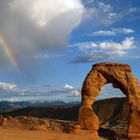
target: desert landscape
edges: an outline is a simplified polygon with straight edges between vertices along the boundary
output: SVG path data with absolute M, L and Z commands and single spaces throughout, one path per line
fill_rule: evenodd
M 72 139 L 76 140 L 81 139 L 92 140 L 107 139 L 111 140 L 126 139 L 130 139 L 134 140 L 139 139 L 140 130 L 139 129 L 139 91 L 140 90 L 137 79 L 131 74 L 131 67 L 126 64 L 105 62 L 93 65 L 92 69 L 87 76 L 84 81 L 81 93 L 82 97 L 81 104 L 73 106 L 69 104 L 62 106 L 62 101 L 60 106 L 55 106 L 45 107 L 35 106 L 32 102 L 32 106 L 23 108 L 23 103 L 17 108 L 17 103 L 12 104 L 5 101 L 3 104 L 3 110 L 1 110 L 0 123 L 1 127 L 0 132 L 1 139 L 11 139 L 16 140 L 20 138 L 23 139 L 40 139 L 44 140 L 46 138 L 51 140 L 56 138 L 61 140 L 66 139 Z M 103 100 L 95 101 L 96 96 L 100 93 L 100 87 L 106 83 L 112 83 L 115 88 L 119 88 L 124 91 L 124 94 L 128 97 L 120 98 L 105 99 Z M 10 108 L 10 104 L 11 104 L 12 108 Z M 131 79 L 131 82 L 128 81 Z
M 71 138 L 76 140 L 80 139 L 87 140 L 92 140 L 95 136 L 90 133 L 89 133 L 82 131 L 73 132 L 73 126 L 77 123 L 78 115 L 78 111 L 80 107 L 79 105 L 75 106 L 68 106 L 46 107 L 29 107 L 17 109 L 13 109 L 10 111 L 4 110 L 6 111 L 1 111 L 1 120 L 0 133 L 1 139 L 5 140 L 9 138 L 14 140 L 18 140 L 20 138 L 24 140 L 24 139 L 43 140 L 47 138 L 52 140 L 57 138 L 61 140 L 66 139 L 71 139 Z M 100 139 L 104 139 L 117 140 L 118 138 L 127 139 L 128 114 L 130 108 L 127 102 L 127 98 L 115 98 L 111 99 L 108 99 L 95 102 L 93 107 L 100 120 L 100 127 L 99 131 Z M 2 123 L 3 118 L 7 118 L 5 124 Z
M 61 0 L 0 0 L 0 140 L 140 140 L 140 44 L 140 0 Z

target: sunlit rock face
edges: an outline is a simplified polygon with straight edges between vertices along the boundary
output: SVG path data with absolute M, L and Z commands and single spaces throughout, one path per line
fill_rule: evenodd
M 104 84 L 111 83 L 112 83 L 113 87 L 115 88 L 119 88 L 126 96 L 130 105 L 129 120 L 128 133 L 128 137 L 131 139 L 139 139 L 140 137 L 140 87 L 139 87 L 137 79 L 132 75 L 130 66 L 126 64 L 115 63 L 109 62 L 104 62 L 102 63 L 94 64 L 91 70 L 88 74 L 83 84 L 81 95 L 82 93 L 82 96 L 81 107 L 79 111 L 79 117 L 78 124 L 80 125 L 81 129 L 91 130 L 94 132 L 98 131 L 99 126 L 99 122 L 98 118 L 92 109 L 92 105 L 95 101 L 96 97 L 99 95 L 101 88 Z

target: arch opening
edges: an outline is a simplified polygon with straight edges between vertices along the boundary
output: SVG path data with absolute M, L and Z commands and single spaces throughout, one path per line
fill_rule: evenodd
M 104 84 L 101 88 L 99 95 L 97 95 L 96 100 L 96 101 L 101 100 L 112 98 L 119 98 L 126 97 L 126 95 L 118 88 L 114 88 L 112 84 L 113 83 L 106 83 L 108 84 Z

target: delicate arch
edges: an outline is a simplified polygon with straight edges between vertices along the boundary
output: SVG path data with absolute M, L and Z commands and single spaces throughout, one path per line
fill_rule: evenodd
M 80 106 L 78 122 L 82 129 L 86 129 L 91 130 L 96 133 L 99 127 L 99 122 L 98 118 L 92 109 L 92 105 L 95 101 L 96 97 L 100 92 L 101 88 L 104 84 L 111 83 L 112 83 L 113 87 L 115 88 L 119 88 L 126 96 L 130 105 L 129 119 L 128 136 L 131 138 L 136 137 L 140 138 L 140 87 L 139 87 L 137 79 L 132 75 L 130 66 L 126 64 L 115 63 L 109 62 L 104 62 L 102 63 L 94 64 L 91 70 L 88 74 L 83 84 L 81 95 L 82 94 L 81 108 Z

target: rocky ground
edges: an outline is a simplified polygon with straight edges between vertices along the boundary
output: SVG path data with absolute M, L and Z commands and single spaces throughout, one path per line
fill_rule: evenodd
M 73 134 L 71 130 L 73 129 L 73 127 L 77 121 L 78 115 L 79 106 L 62 106 L 58 107 L 32 107 L 17 109 L 10 111 L 1 112 L 0 125 L 1 125 L 0 134 L 0 140 L 1 140 L 1 136 L 3 136 L 6 131 L 10 131 L 6 133 L 9 134 L 13 131 L 17 132 L 18 131 L 24 132 L 28 134 L 33 133 L 33 137 L 37 133 L 43 133 L 40 135 L 46 135 L 54 133 L 55 136 L 59 135 L 57 139 L 62 136 L 59 136 L 61 135 L 66 137 L 68 136 L 73 137 L 84 134 L 84 135 L 81 139 L 85 136 L 84 131 L 80 134 Z M 128 106 L 126 98 L 115 98 L 113 99 L 108 99 L 100 101 L 97 101 L 94 105 L 94 109 L 96 113 L 100 120 L 100 128 L 98 132 L 100 136 L 101 137 L 108 140 L 127 140 L 127 132 L 128 118 L 129 106 Z M 2 140 L 9 140 L 6 138 Z M 23 134 L 19 132 L 21 135 Z M 50 137 L 52 136 L 48 136 L 46 137 Z M 89 139 L 85 139 L 83 140 L 87 140 Z
M 97 140 L 94 137 L 95 136 L 83 135 L 69 134 L 58 132 L 51 132 L 35 131 L 24 130 L 16 129 L 1 129 L 0 127 L 0 139 L 3 140 Z M 98 140 L 105 140 L 101 138 L 99 139 Z
M 94 136 L 92 133 L 85 134 L 87 133 L 85 132 L 73 132 L 73 127 L 75 124 L 75 122 L 69 121 L 60 120 L 44 118 L 40 118 L 23 116 L 14 117 L 8 116 L 4 116 L 6 117 L 1 116 L 0 120 L 1 120 L 0 132 L 0 136 L 1 140 L 7 140 L 9 136 L 13 137 L 13 140 L 17 140 L 20 137 L 24 137 L 20 140 L 25 139 L 30 137 L 30 140 L 43 140 L 47 137 L 48 140 L 53 140 L 56 138 L 62 140 L 63 140 L 63 138 L 68 140 L 71 138 L 76 140 L 85 138 L 87 138 L 83 140 L 93 140 Z M 124 140 L 127 139 L 126 137 L 127 123 L 124 119 L 124 121 L 116 122 L 116 124 L 112 123 L 112 124 L 107 122 L 103 123 L 100 125 L 99 134 L 101 138 L 100 139 L 116 140 L 120 139 Z M 38 135 L 42 135 L 40 137 L 40 139 L 38 139 Z M 82 134 L 82 138 L 81 136 Z
M 92 133 L 88 133 L 88 134 L 81 132 L 83 133 L 76 133 L 72 131 L 72 127 L 75 123 L 74 122 L 58 120 L 48 119 L 42 119 L 30 117 L 23 116 L 18 117 L 14 117 L 14 118 L 9 116 L 5 117 L 1 116 L 0 136 L 0 140 L 41 140 L 64 140 L 91 140 L 96 139 Z M 99 138 L 99 140 L 104 140 L 104 138 Z

